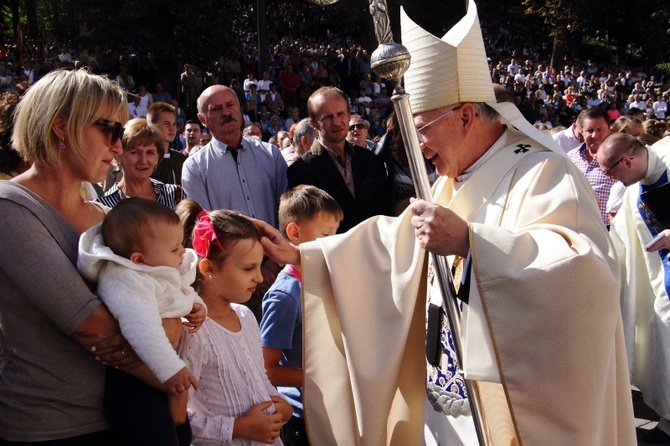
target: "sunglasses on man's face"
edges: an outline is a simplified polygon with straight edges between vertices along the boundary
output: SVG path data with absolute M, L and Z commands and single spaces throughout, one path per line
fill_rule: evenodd
M 104 119 L 100 119 L 96 121 L 95 120 L 95 124 L 100 125 L 105 133 L 111 137 L 111 144 L 114 144 L 123 137 L 124 131 L 124 127 L 122 123 L 115 121 L 111 121 Z
M 362 124 L 358 123 L 360 124 L 356 124 L 349 126 L 349 131 L 354 131 L 354 129 L 362 130 L 365 126 L 366 125 Z

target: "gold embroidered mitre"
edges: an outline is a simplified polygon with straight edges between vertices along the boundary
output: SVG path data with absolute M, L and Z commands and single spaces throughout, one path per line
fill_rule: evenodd
M 532 126 L 521 114 L 513 103 L 496 103 L 491 77 L 476 6 L 473 0 L 469 0 L 466 15 L 440 39 L 420 27 L 401 9 L 401 20 L 402 42 L 411 55 L 411 63 L 404 76 L 405 89 L 408 94 L 412 112 L 416 114 L 464 102 L 486 103 L 498 112 L 506 122 L 537 142 L 555 152 L 562 153 L 551 137 Z
M 401 8 L 402 43 L 411 53 L 411 64 L 404 77 L 406 90 L 409 94 L 412 111 L 417 113 L 463 102 L 479 102 L 496 103 L 480 26 L 474 1 L 469 0 L 466 15 L 440 39 L 426 31 L 412 21 Z

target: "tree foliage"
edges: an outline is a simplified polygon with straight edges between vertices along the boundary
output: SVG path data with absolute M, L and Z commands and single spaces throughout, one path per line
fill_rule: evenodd
M 196 62 L 235 52 L 242 40 L 257 38 L 247 36 L 256 29 L 256 7 L 258 0 L 202 0 L 190 3 L 176 0 L 0 0 L 0 9 L 6 39 L 13 39 L 19 22 L 24 23 L 27 36 L 37 40 L 44 26 L 48 41 L 60 42 L 73 40 L 84 45 L 96 46 L 113 45 L 151 48 L 158 58 L 169 58 Z M 640 2 L 625 0 L 592 0 L 588 2 L 573 0 L 477 0 L 480 19 L 498 21 L 503 17 L 518 24 L 516 32 L 521 32 L 530 25 L 543 27 L 554 40 L 552 59 L 554 66 L 559 66 L 566 48 L 579 53 L 581 44 L 596 38 L 604 48 L 610 47 L 612 61 L 622 63 L 636 62 L 640 65 L 653 65 L 670 58 L 670 6 L 666 0 L 647 0 Z M 374 35 L 367 0 L 341 0 L 333 6 L 320 7 L 303 0 L 265 0 L 267 27 L 262 30 L 275 40 L 285 32 L 306 28 L 298 13 L 284 23 L 279 23 L 275 11 L 283 6 L 315 11 L 320 18 L 312 29 L 325 33 L 328 28 L 357 29 L 355 39 L 375 47 Z M 440 36 L 461 17 L 465 8 L 465 0 L 438 2 L 431 0 L 388 0 L 391 22 L 397 35 L 399 28 L 399 10 L 402 4 L 423 27 Z
M 220 54 L 229 47 L 239 42 L 239 36 L 244 34 L 244 15 L 237 0 L 199 0 L 198 7 L 176 0 L 126 0 L 111 2 L 101 2 L 97 0 L 69 0 L 78 14 L 78 20 L 90 30 L 89 42 L 96 45 L 133 45 L 143 48 L 150 48 L 159 57 L 178 57 L 194 63 L 199 58 L 207 60 Z
M 670 56 L 670 6 L 666 0 L 650 0 L 642 2 L 631 2 L 627 0 L 592 0 L 588 2 L 573 0 L 557 0 L 553 2 L 542 0 L 521 0 L 526 14 L 542 17 L 547 27 L 547 31 L 554 39 L 554 50 L 551 62 L 560 62 L 567 42 L 581 42 L 594 39 L 612 48 L 611 61 L 617 64 L 646 65 L 651 66 Z

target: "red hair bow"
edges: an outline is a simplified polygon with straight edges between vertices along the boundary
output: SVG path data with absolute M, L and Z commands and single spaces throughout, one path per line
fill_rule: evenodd
M 198 221 L 194 229 L 192 242 L 195 252 L 200 256 L 206 258 L 210 251 L 211 243 L 216 241 L 216 244 L 221 251 L 225 251 L 217 237 L 216 233 L 211 220 L 206 210 L 203 210 L 197 215 Z

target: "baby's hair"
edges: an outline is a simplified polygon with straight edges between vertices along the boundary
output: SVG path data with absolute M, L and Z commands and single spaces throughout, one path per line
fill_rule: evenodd
M 243 215 L 233 211 L 227 210 L 217 210 L 208 212 L 209 219 L 210 218 L 218 240 L 224 250 L 221 250 L 216 242 L 211 243 L 208 259 L 218 264 L 224 260 L 230 252 L 230 248 L 239 240 L 246 239 L 260 240 L 261 235 L 255 224 L 248 218 Z M 184 241 L 186 247 L 192 248 L 192 243 L 193 231 L 198 221 L 198 215 L 203 209 L 197 202 L 191 199 L 187 199 L 180 202 L 177 207 L 176 211 L 183 224 L 185 233 Z
M 158 223 L 163 223 L 175 225 L 180 224 L 179 216 L 170 208 L 156 201 L 140 198 L 132 197 L 120 201 L 107 215 L 103 221 L 101 230 L 104 243 L 116 254 L 129 259 L 133 252 L 143 251 L 146 247 L 145 243 L 147 243 L 153 234 L 153 228 Z
M 280 230 L 286 237 L 286 228 L 289 223 L 315 218 L 319 213 L 323 212 L 335 216 L 340 222 L 343 218 L 343 211 L 335 199 L 325 191 L 317 187 L 309 185 L 299 185 L 281 195 L 278 214 Z

